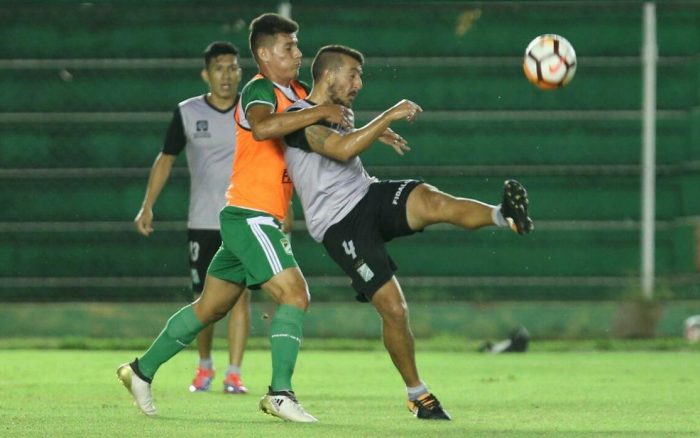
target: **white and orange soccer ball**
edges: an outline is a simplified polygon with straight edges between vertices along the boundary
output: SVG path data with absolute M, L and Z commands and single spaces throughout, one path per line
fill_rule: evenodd
M 563 87 L 573 79 L 576 69 L 576 55 L 573 46 L 563 37 L 553 34 L 547 34 L 536 37 L 526 48 L 523 65 L 524 71 L 528 80 L 540 89 L 549 90 Z

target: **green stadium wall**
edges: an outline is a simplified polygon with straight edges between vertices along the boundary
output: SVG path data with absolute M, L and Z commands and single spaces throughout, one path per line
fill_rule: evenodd
M 635 290 L 640 268 L 641 34 L 642 2 L 383 2 L 357 1 L 337 15 L 335 2 L 292 2 L 292 16 L 301 24 L 300 44 L 307 61 L 320 46 L 331 43 L 348 44 L 366 53 L 365 87 L 355 106 L 361 124 L 401 98 L 415 99 L 427 111 L 416 124 L 396 126 L 414 148 L 403 158 L 380 146 L 362 156 L 370 172 L 381 178 L 420 178 L 454 194 L 497 204 L 503 179 L 515 176 L 528 186 L 536 232 L 524 238 L 499 231 L 466 232 L 445 226 L 389 244 L 400 267 L 398 274 L 413 301 L 454 300 L 619 300 Z M 184 156 L 177 161 L 174 174 L 156 207 L 156 233 L 147 240 L 135 234 L 130 223 L 140 205 L 150 165 L 159 150 L 169 117 L 177 102 L 206 90 L 199 79 L 200 53 L 211 40 L 229 39 L 241 48 L 246 79 L 255 72 L 247 51 L 247 23 L 260 13 L 277 9 L 277 2 L 197 2 L 148 0 L 86 3 L 36 1 L 0 3 L 0 40 L 13 42 L 0 46 L 0 201 L 5 206 L 0 213 L 0 301 L 177 301 L 186 292 L 187 258 L 185 235 L 188 181 Z M 700 183 L 700 7 L 694 2 L 670 1 L 657 3 L 659 58 L 658 71 L 656 242 L 657 293 L 665 299 L 700 300 L 700 205 L 697 200 Z M 525 46 L 534 36 L 547 32 L 563 33 L 575 46 L 579 57 L 577 75 L 569 87 L 553 92 L 538 91 L 524 79 L 519 61 Z M 353 295 L 339 271 L 300 226 L 293 236 L 295 251 L 318 302 L 352 300 Z M 308 81 L 308 61 L 301 76 Z M 296 202 L 296 219 L 304 219 Z

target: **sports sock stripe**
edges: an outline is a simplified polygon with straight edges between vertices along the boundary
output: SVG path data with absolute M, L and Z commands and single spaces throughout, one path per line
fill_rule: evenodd
M 291 334 L 280 333 L 278 334 L 273 334 L 272 333 L 271 338 L 275 338 L 282 337 L 289 338 L 297 342 L 301 345 L 302 341 L 299 337 L 291 335 Z

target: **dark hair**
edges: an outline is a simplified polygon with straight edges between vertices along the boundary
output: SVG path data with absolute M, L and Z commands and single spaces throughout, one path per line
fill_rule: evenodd
M 251 22 L 249 28 L 250 30 L 249 45 L 253 57 L 257 59 L 256 50 L 261 44 L 262 40 L 267 37 L 271 37 L 278 33 L 292 34 L 297 32 L 299 28 L 298 24 L 294 21 L 286 18 L 278 14 L 272 13 L 267 13 L 259 16 Z
M 338 68 L 341 64 L 341 55 L 346 55 L 356 60 L 362 65 L 364 64 L 364 57 L 361 52 L 346 46 L 340 45 L 329 45 L 321 48 L 314 57 L 311 68 L 313 81 L 319 80 L 324 70 Z
M 225 41 L 215 41 L 208 45 L 204 52 L 204 57 L 205 67 L 208 67 L 211 60 L 221 55 L 228 54 L 238 56 L 239 51 L 232 43 Z

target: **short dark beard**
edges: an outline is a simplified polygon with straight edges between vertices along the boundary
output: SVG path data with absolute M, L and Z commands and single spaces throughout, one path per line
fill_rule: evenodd
M 352 102 L 343 100 L 336 91 L 334 86 L 330 86 L 328 90 L 329 98 L 331 102 L 331 103 L 345 106 L 349 108 L 352 106 Z

